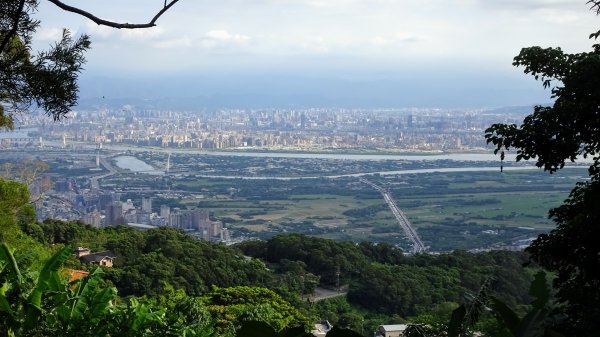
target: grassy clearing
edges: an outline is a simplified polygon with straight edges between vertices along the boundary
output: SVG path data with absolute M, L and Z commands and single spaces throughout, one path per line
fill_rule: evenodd
M 349 196 L 327 195 L 296 195 L 286 200 L 271 200 L 265 202 L 238 200 L 221 200 L 213 202 L 219 206 L 212 208 L 213 214 L 219 218 L 229 218 L 241 222 L 237 224 L 251 231 L 265 231 L 265 225 L 249 225 L 241 223 L 244 221 L 261 222 L 265 224 L 270 223 L 279 223 L 292 222 L 296 223 L 308 221 L 318 227 L 327 228 L 340 228 L 346 226 L 349 218 L 342 213 L 347 210 L 366 207 L 381 202 L 373 199 L 362 200 Z M 261 214 L 252 215 L 254 211 Z M 246 216 L 243 214 L 251 214 Z
M 547 217 L 549 209 L 559 206 L 567 195 L 566 193 L 548 192 L 524 192 L 520 193 L 488 193 L 444 196 L 433 198 L 419 199 L 421 206 L 411 206 L 418 199 L 402 199 L 398 206 L 403 208 L 408 217 L 417 227 L 422 226 L 439 225 L 454 221 L 491 226 L 524 227 L 530 227 L 544 230 L 553 228 L 554 224 Z M 489 201 L 487 204 L 476 205 L 483 200 Z
M 584 170 L 578 169 L 554 175 L 550 175 L 535 171 L 512 172 L 504 174 L 492 172 L 477 172 L 437 173 L 399 176 L 373 177 L 369 179 L 390 190 L 399 206 L 421 234 L 424 241 L 435 249 L 469 248 L 486 247 L 497 242 L 509 243 L 513 240 L 530 237 L 555 227 L 553 222 L 547 218 L 548 210 L 561 204 Z M 341 240 L 356 240 L 382 241 L 403 245 L 409 245 L 391 212 L 378 192 L 354 179 L 302 181 L 271 181 L 265 182 L 229 181 L 212 182 L 208 181 L 184 182 L 191 188 L 205 195 L 206 199 L 186 201 L 191 206 L 209 208 L 215 217 L 223 219 L 233 228 L 242 228 L 258 235 L 270 235 L 280 232 L 296 232 Z M 217 199 L 217 195 L 225 193 L 231 186 L 235 189 L 230 199 Z M 518 227 L 534 228 L 529 231 Z

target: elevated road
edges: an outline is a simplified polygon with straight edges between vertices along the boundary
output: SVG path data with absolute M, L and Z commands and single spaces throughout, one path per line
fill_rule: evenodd
M 100 160 L 100 165 L 102 165 L 105 169 L 109 171 L 108 173 L 102 175 L 94 176 L 90 177 L 90 185 L 92 190 L 98 190 L 100 189 L 100 185 L 99 180 L 102 179 L 106 178 L 115 174 L 119 172 L 118 171 L 105 157 L 101 157 Z M 114 154 L 110 157 L 115 156 Z
M 404 213 L 396 204 L 390 192 L 382 187 L 364 178 L 360 178 L 359 180 L 364 183 L 370 186 L 380 192 L 394 215 L 397 221 L 401 228 L 412 243 L 412 253 L 420 253 L 426 251 L 426 247 L 423 243 L 410 222 Z

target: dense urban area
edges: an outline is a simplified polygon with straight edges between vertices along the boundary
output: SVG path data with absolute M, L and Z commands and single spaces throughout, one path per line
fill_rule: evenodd
M 61 122 L 53 123 L 43 114 L 22 116 L 20 127 L 14 135 L 4 135 L 2 140 L 4 144 L 12 142 L 10 137 L 20 139 L 19 143 L 42 146 L 48 142 L 59 142 L 63 145 L 92 144 L 102 145 L 117 144 L 147 147 L 201 149 L 292 150 L 318 151 L 323 150 L 352 150 L 365 151 L 370 149 L 387 150 L 397 152 L 463 150 L 482 150 L 485 146 L 485 140 L 482 136 L 483 130 L 493 122 L 518 123 L 530 108 L 454 110 L 413 108 L 380 110 L 360 109 L 324 109 L 290 110 L 273 109 L 257 110 L 228 110 L 187 112 L 140 109 L 127 105 L 117 108 L 99 107 L 95 109 L 73 112 Z
M 571 185 L 586 173 L 580 169 L 550 178 L 527 163 L 500 162 L 485 145 L 482 128 L 500 119 L 506 123 L 522 118 L 518 108 L 510 109 L 457 111 L 413 109 L 385 110 L 230 110 L 199 114 L 145 110 L 125 106 L 118 109 L 76 112 L 59 123 L 50 123 L 42 116 L 24 116 L 23 124 L 11 132 L 0 133 L 5 175 L 20 171 L 31 172 L 30 185 L 38 219 L 78 220 L 98 228 L 125 224 L 143 230 L 166 226 L 184 230 L 200 239 L 230 243 L 256 238 L 266 239 L 278 233 L 293 232 L 329 238 L 390 243 L 408 252 L 505 249 L 522 249 L 538 234 L 552 228 L 545 212 L 564 198 Z M 526 207 L 514 200 L 529 200 Z

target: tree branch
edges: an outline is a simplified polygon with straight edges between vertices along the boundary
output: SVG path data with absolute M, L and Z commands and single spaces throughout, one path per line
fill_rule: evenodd
M 596 11 L 596 14 L 600 15 L 600 1 L 596 0 L 591 0 L 586 3 L 588 4 L 592 4 L 590 10 Z
M 21 15 L 23 11 L 25 3 L 25 0 L 21 0 L 19 4 L 19 6 L 15 14 L 14 22 L 12 27 L 11 29 L 4 38 L 1 44 L 0 45 L 0 55 L 4 50 L 4 49 L 13 36 L 17 33 L 18 28 Z
M 150 28 L 156 26 L 156 21 L 167 11 L 176 3 L 180 0 L 172 0 L 169 2 L 165 1 L 163 8 L 147 23 L 138 24 L 124 23 L 116 22 L 102 19 L 90 13 L 79 8 L 68 5 L 64 3 L 59 0 L 47 0 L 66 11 L 71 12 L 85 17 L 89 19 L 97 24 L 119 29 L 129 29 Z

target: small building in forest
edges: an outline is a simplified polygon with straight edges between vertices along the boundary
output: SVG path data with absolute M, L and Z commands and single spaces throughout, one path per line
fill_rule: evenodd
M 320 320 L 315 323 L 314 328 L 311 332 L 313 336 L 318 337 L 325 337 L 326 335 L 333 327 L 327 320 Z
M 91 264 L 95 264 L 106 267 L 110 268 L 113 266 L 114 258 L 116 257 L 113 253 L 109 251 L 105 251 L 93 253 L 88 249 L 82 247 L 78 247 L 75 251 L 76 256 L 82 263 Z
M 376 336 L 387 337 L 399 337 L 403 335 L 408 326 L 409 325 L 403 324 L 396 324 L 394 325 L 383 325 L 379 326 L 377 331 Z

